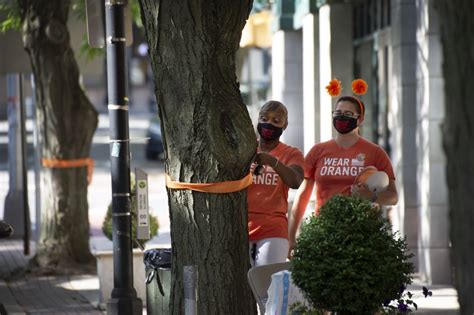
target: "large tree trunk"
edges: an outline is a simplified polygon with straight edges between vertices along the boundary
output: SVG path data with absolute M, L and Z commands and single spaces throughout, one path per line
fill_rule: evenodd
M 474 107 L 472 103 L 474 87 L 474 80 L 472 75 L 474 71 L 474 21 L 471 16 L 474 11 L 474 0 L 458 0 L 454 1 L 438 0 L 437 4 L 439 11 L 444 60 L 443 69 L 444 73 L 446 106 L 443 130 L 443 142 L 447 160 L 447 178 L 449 194 L 450 220 L 450 234 L 452 245 L 452 259 L 455 276 L 455 285 L 458 291 L 458 297 L 461 309 L 461 314 L 474 314 L 474 302 L 472 298 L 474 290 L 474 234 L 472 230 L 474 223 L 474 213 L 472 209 L 474 202 L 474 147 L 471 143 L 474 138 Z
M 246 176 L 256 149 L 256 139 L 247 110 L 241 98 L 235 72 L 235 54 L 239 44 L 241 32 L 251 7 L 251 1 L 192 0 L 176 1 L 140 0 L 142 18 L 146 29 L 166 150 L 166 170 L 172 179 L 183 182 L 203 183 L 236 180 Z M 249 267 L 248 248 L 246 191 L 227 194 L 211 194 L 182 190 L 168 190 L 170 211 L 173 258 L 172 314 L 184 314 L 183 266 L 196 265 L 198 270 L 197 299 L 197 313 L 202 314 L 251 314 L 255 312 L 255 304 L 245 276 Z
M 36 87 L 37 114 L 43 159 L 58 160 L 73 160 L 89 157 L 92 138 L 98 122 L 96 111 L 86 96 L 79 83 L 79 70 L 70 43 L 69 33 L 67 23 L 70 1 L 58 0 L 20 0 L 22 7 L 24 45 L 30 56 Z M 43 168 L 42 185 L 42 201 L 41 234 L 37 249 L 35 262 L 41 267 L 60 272 L 72 271 L 80 266 L 94 261 L 89 249 L 89 230 L 87 192 L 87 167 L 73 167 L 71 168 Z

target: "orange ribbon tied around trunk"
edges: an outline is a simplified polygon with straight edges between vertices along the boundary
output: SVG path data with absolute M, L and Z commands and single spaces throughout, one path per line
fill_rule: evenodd
M 52 168 L 68 168 L 87 167 L 87 175 L 88 185 L 91 182 L 94 163 L 93 159 L 89 158 L 83 158 L 79 159 L 72 159 L 68 160 L 56 159 L 42 159 L 42 163 L 43 167 Z
M 253 177 L 251 173 L 250 173 L 241 179 L 233 181 L 229 181 L 210 183 L 184 183 L 171 180 L 170 176 L 166 174 L 166 186 L 171 189 L 187 189 L 207 193 L 229 193 L 236 192 L 242 190 L 246 188 L 252 184 Z

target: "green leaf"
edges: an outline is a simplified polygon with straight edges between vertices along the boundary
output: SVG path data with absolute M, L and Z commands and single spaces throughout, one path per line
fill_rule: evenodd
M 90 62 L 91 61 L 97 57 L 104 56 L 105 52 L 103 48 L 96 48 L 92 47 L 88 44 L 87 35 L 88 34 L 84 34 L 83 37 L 80 48 L 79 55 L 84 58 L 85 58 L 86 62 Z
M 0 24 L 0 32 L 5 32 L 12 29 L 15 30 L 20 30 L 21 26 L 20 8 L 17 1 L 9 0 L 3 0 L 0 6 L 0 16 L 5 16 L 4 20 Z

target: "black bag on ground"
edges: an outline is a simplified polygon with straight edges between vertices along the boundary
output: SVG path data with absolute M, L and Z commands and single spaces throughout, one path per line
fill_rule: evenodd
M 2 220 L 0 220 L 0 238 L 6 238 L 12 235 L 13 233 L 13 229 L 11 225 L 6 222 Z

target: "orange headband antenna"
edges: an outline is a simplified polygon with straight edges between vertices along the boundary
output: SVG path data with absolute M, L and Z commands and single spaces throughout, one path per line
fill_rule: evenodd
M 352 81 L 352 90 L 354 94 L 359 95 L 363 95 L 367 93 L 368 88 L 368 84 L 362 79 L 356 79 Z
M 331 80 L 326 87 L 328 94 L 332 97 L 337 97 L 341 94 L 342 88 L 341 80 L 335 79 Z M 352 92 L 357 95 L 363 95 L 367 93 L 368 88 L 368 84 L 362 79 L 356 79 L 352 81 Z M 349 96 L 358 102 L 361 111 L 361 115 L 365 115 L 365 107 L 362 102 L 358 97 L 354 96 Z

